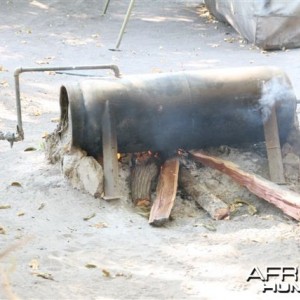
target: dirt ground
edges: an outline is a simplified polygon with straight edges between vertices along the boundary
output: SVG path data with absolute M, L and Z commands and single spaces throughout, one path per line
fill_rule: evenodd
M 230 220 L 212 221 L 207 214 L 188 203 L 176 204 L 174 211 L 174 220 L 162 228 L 154 228 L 125 201 L 109 203 L 73 189 L 61 174 L 59 166 L 47 164 L 43 150 L 43 135 L 53 131 L 56 125 L 52 120 L 59 116 L 58 94 L 60 85 L 67 82 L 81 80 L 85 77 L 62 75 L 29 73 L 21 75 L 21 88 L 25 141 L 16 143 L 12 149 L 6 141 L 0 141 L 0 206 L 10 205 L 8 209 L 0 209 L 0 253 L 12 246 L 11 251 L 0 259 L 0 299 L 230 299 L 242 299 L 294 298 L 298 293 L 282 295 L 270 293 L 262 294 L 263 284 L 257 281 L 246 281 L 255 265 L 264 271 L 266 267 L 296 267 L 300 265 L 300 228 L 298 224 L 262 200 L 246 198 L 258 207 L 258 213 L 254 215 L 244 212 L 233 216 Z M 119 53 L 108 50 L 113 48 L 129 1 L 112 0 L 106 17 L 100 16 L 104 0 L 76 0 L 72 1 L 50 0 L 2 0 L 0 11 L 0 55 L 0 131 L 15 130 L 16 120 L 13 72 L 18 67 L 58 66 L 104 64 L 118 64 L 123 75 L 129 74 L 192 70 L 205 68 L 272 65 L 282 68 L 292 81 L 296 95 L 300 100 L 300 49 L 282 51 L 264 52 L 245 42 L 228 26 L 211 20 L 195 0 L 152 1 L 148 0 L 137 1 Z M 112 76 L 108 71 L 89 72 L 80 73 Z M 23 151 L 29 147 L 34 147 L 37 151 Z M 83 219 L 93 214 L 96 216 L 88 220 Z

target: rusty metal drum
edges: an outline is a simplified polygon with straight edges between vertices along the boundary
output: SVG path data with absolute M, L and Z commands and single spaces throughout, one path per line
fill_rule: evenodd
M 274 104 L 276 108 L 280 139 L 284 142 L 294 122 L 296 107 L 296 98 L 287 75 L 280 69 L 273 67 L 247 67 L 245 68 L 215 69 L 159 74 L 133 75 L 120 78 L 90 79 L 71 85 L 62 85 L 60 96 L 61 122 L 67 120 L 72 129 L 72 145 L 84 149 L 90 155 L 96 156 L 102 153 L 102 122 L 105 105 L 109 100 L 111 115 L 116 128 L 118 151 L 125 153 L 144 151 L 171 151 L 179 148 L 188 149 L 202 148 L 207 146 L 230 145 L 245 143 L 255 143 L 264 141 L 263 124 Z

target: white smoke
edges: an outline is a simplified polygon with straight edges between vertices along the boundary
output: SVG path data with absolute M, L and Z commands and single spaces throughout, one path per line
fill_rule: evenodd
M 288 98 L 292 97 L 292 92 L 291 90 L 283 78 L 278 78 L 275 77 L 268 81 L 263 83 L 262 88 L 262 96 L 259 100 L 259 107 L 261 114 L 262 119 L 264 124 L 269 118 L 273 107 L 278 102 Z

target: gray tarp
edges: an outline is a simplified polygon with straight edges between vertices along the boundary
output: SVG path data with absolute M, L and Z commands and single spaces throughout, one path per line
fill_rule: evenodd
M 209 10 L 215 17 L 221 21 L 226 21 L 245 38 L 249 41 L 264 49 L 275 49 L 300 47 L 300 0 L 205 0 L 205 3 Z

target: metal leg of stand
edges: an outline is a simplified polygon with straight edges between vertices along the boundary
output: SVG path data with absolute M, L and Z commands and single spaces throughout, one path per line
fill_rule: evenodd
M 283 165 L 282 158 L 280 142 L 278 128 L 276 110 L 275 106 L 273 106 L 269 119 L 265 122 L 264 126 L 264 130 L 267 152 L 268 159 L 269 165 L 270 179 L 274 182 L 280 184 L 284 184 L 285 182 Z
M 124 20 L 116 43 L 115 50 L 118 50 L 122 40 L 125 30 L 131 14 L 133 7 L 135 3 L 135 0 L 131 0 Z
M 118 186 L 118 169 L 117 146 L 117 139 L 116 130 L 112 113 L 109 101 L 107 99 L 105 106 L 104 113 L 102 119 L 102 132 L 103 154 L 103 159 L 104 181 L 104 199 L 107 200 L 119 199 L 120 198 Z
M 111 0 L 106 0 L 106 1 L 103 7 L 102 15 L 105 15 L 107 11 L 110 1 Z

